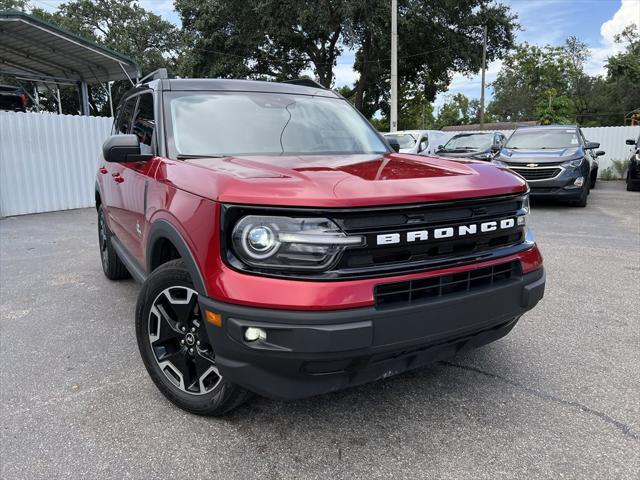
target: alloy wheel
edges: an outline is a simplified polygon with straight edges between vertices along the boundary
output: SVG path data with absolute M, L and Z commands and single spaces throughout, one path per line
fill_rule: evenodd
M 208 339 L 198 303 L 198 295 L 193 289 L 182 286 L 175 286 L 164 289 L 154 300 L 148 317 L 148 337 L 154 357 L 160 369 L 168 380 L 176 387 L 187 394 L 200 395 L 210 392 L 218 386 L 222 378 L 216 366 L 212 346 L 208 343 Z

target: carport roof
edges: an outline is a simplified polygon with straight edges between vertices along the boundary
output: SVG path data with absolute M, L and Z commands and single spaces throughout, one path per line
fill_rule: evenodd
M 132 79 L 140 76 L 139 67 L 133 60 L 121 54 L 62 29 L 39 18 L 25 13 L 14 11 L 0 11 L 0 73 L 38 80 L 56 80 L 69 83 L 83 81 L 91 84 L 117 80 Z

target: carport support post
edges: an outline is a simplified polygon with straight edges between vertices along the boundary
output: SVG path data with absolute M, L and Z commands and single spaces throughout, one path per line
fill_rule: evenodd
M 81 110 L 81 114 L 86 116 L 90 115 L 89 111 L 88 90 L 88 85 L 86 81 L 82 81 L 78 83 L 80 87 Z

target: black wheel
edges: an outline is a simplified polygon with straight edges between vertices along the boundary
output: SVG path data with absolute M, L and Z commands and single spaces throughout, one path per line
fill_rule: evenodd
M 98 209 L 98 237 L 102 268 L 106 277 L 112 280 L 116 280 L 128 278 L 131 276 L 127 269 L 118 256 L 111 242 L 111 235 L 105 220 L 105 213 L 101 204 Z
M 627 174 L 626 181 L 626 190 L 629 191 L 634 191 L 639 189 L 639 188 L 634 186 L 631 181 L 630 176 L 631 175 Z
M 596 186 L 598 171 L 597 169 L 592 173 L 591 178 L 590 185 L 590 189 L 594 189 Z
M 222 415 L 238 406 L 248 398 L 249 392 L 226 380 L 220 373 L 216 365 L 215 354 L 208 338 L 198 302 L 198 294 L 194 289 L 190 277 L 181 260 L 174 260 L 163 265 L 153 272 L 144 283 L 139 296 L 136 309 L 136 333 L 138 345 L 145 367 L 158 389 L 172 402 L 180 408 L 195 414 L 217 416 Z
M 576 200 L 571 202 L 571 205 L 579 207 L 586 207 L 589 193 L 589 185 L 588 183 L 583 186 L 580 197 Z

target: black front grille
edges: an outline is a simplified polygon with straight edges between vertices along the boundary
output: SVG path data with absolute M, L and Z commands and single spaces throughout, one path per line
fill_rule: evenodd
M 367 214 L 355 213 L 343 216 L 332 216 L 333 220 L 350 235 L 364 235 L 367 241 L 365 246 L 348 248 L 334 269 L 356 275 L 382 269 L 389 273 L 408 271 L 413 267 L 427 268 L 431 266 L 441 267 L 456 264 L 460 259 L 483 255 L 487 252 L 522 243 L 524 239 L 524 228 L 516 224 L 513 228 L 442 239 L 429 238 L 427 241 L 403 242 L 387 245 L 376 245 L 377 235 L 392 233 L 399 234 L 401 238 L 406 238 L 407 232 L 446 227 L 457 229 L 463 225 L 486 221 L 498 221 L 516 217 L 522 207 L 522 197 L 509 197 L 491 200 L 460 202 L 430 206 L 412 206 L 391 210 L 373 211 Z
M 561 172 L 560 168 L 547 167 L 533 168 L 522 168 L 512 167 L 513 172 L 514 171 L 529 181 L 532 180 L 541 180 L 550 179 L 555 177 Z
M 227 261 L 235 268 L 245 271 L 249 270 L 263 275 L 309 279 L 337 280 L 349 278 L 369 278 L 396 275 L 471 264 L 516 253 L 527 247 L 525 236 L 525 227 L 517 222 L 518 216 L 523 214 L 524 194 L 421 204 L 339 209 L 327 209 L 256 207 L 225 205 L 223 212 L 223 250 L 228 251 Z M 347 235 L 365 237 L 363 245 L 347 247 L 326 271 L 280 271 L 251 269 L 236 258 L 227 246 L 232 243 L 229 235 L 239 218 L 249 215 L 272 215 L 277 214 L 295 217 L 319 217 L 328 218 L 338 225 Z M 482 231 L 481 226 L 484 222 L 503 222 L 513 222 L 507 227 Z M 378 236 L 393 235 L 402 240 L 390 243 L 379 243 Z M 455 233 L 446 237 L 437 237 L 434 231 L 438 229 L 450 229 Z M 409 234 L 427 231 L 427 238 L 410 241 Z M 476 225 L 478 231 L 471 233 L 460 233 L 463 229 Z
M 402 282 L 377 285 L 374 289 L 375 307 L 381 309 L 426 302 L 450 295 L 475 291 L 479 289 L 502 284 L 521 276 L 519 263 L 514 261 L 491 266 L 473 269 L 462 272 Z

